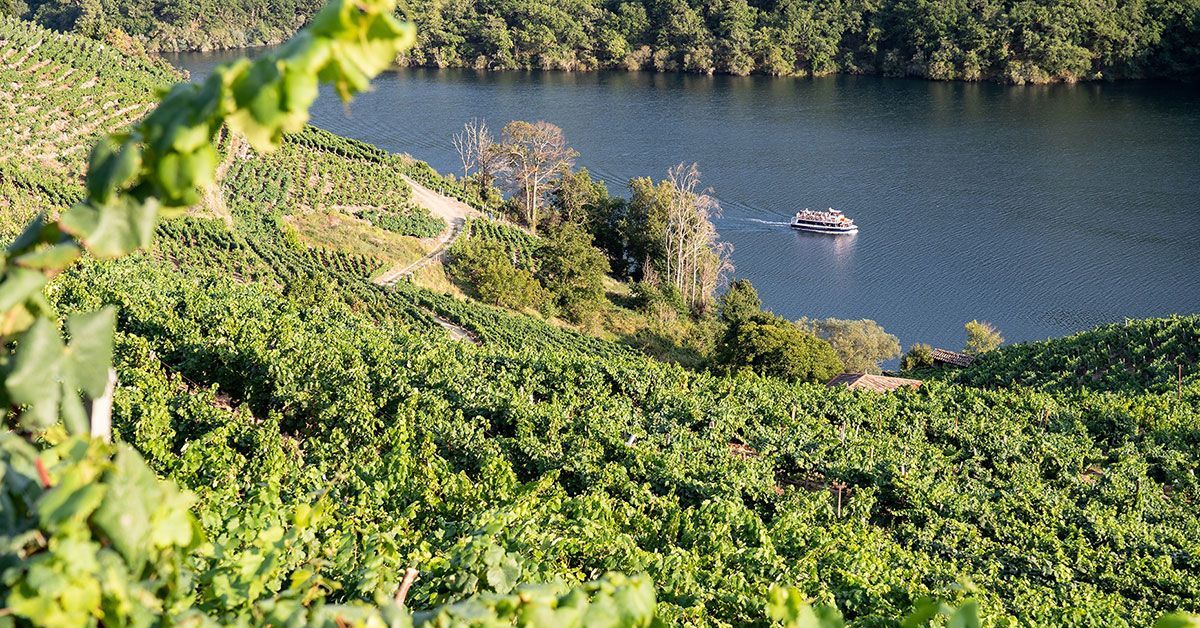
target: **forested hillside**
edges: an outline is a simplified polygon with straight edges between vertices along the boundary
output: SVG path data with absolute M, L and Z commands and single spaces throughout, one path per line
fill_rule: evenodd
M 655 361 L 622 345 L 551 325 L 540 319 L 402 283 L 386 289 L 369 281 L 381 259 L 354 253 L 322 228 L 305 229 L 304 217 L 318 215 L 420 242 L 360 216 L 365 211 L 414 216 L 405 175 L 477 204 L 474 193 L 411 160 L 306 127 L 261 156 L 234 134 L 219 132 L 217 188 L 195 209 L 156 226 L 154 247 L 116 260 L 89 253 L 30 301 L 62 314 L 77 350 L 88 313 L 115 305 L 113 433 L 118 450 L 69 437 L 63 424 L 34 431 L 8 413 L 0 483 L 0 604 L 20 621 L 68 624 L 139 622 L 361 625 L 526 621 L 534 625 L 766 624 L 779 613 L 780 586 L 859 625 L 894 625 L 917 609 L 913 626 L 927 624 L 928 596 L 979 614 L 994 625 L 1148 625 L 1172 611 L 1200 612 L 1200 462 L 1200 383 L 1196 383 L 1195 316 L 1096 330 L 1105 343 L 1092 352 L 1092 336 L 996 351 L 956 381 L 879 394 L 742 373 L 732 376 Z M 79 49 L 81 73 L 116 67 L 111 110 L 146 102 L 136 86 L 162 79 L 130 68 L 121 53 L 78 37 L 53 35 L 6 21 L 0 58 Z M 4 144 L 0 212 L 61 209 L 99 187 L 81 185 L 82 160 L 25 173 L 17 144 Z M 470 227 L 525 264 L 533 236 L 482 221 Z M 1107 356 L 1125 356 L 1126 377 L 1090 379 L 1090 395 L 1075 391 L 1075 379 Z M 19 134 L 43 113 L 35 100 L 0 122 L 0 133 Z M 349 10 L 322 23 L 350 43 L 357 13 Z M 1169 358 L 1190 374 L 1181 393 L 1160 383 Z M 9 67 L 6 81 L 38 86 L 36 61 Z M 43 254 L 6 267 L 16 278 L 61 259 Z M 474 342 L 451 340 L 445 322 L 468 329 Z M 84 150 L 55 143 L 54 156 Z M 142 458 L 162 480 L 140 473 Z M 410 567 L 420 578 L 401 584 Z
M 566 3 L 535 1 L 410 0 L 406 11 L 419 27 L 419 43 L 406 58 L 414 64 L 502 69 L 535 68 L 582 70 L 609 68 L 737 74 L 820 75 L 841 72 L 925 77 L 932 79 L 993 80 L 1016 83 L 1154 77 L 1195 78 L 1200 70 L 1200 0 L 1105 0 L 1097 3 L 1074 0 L 987 0 L 973 3 L 914 0 L 869 0 L 865 2 L 811 2 L 791 0 L 572 0 Z M 237 0 L 215 4 L 187 0 L 149 5 L 135 0 L 107 0 L 94 4 L 48 0 L 8 0 L 13 11 L 51 27 L 104 36 L 112 27 L 125 30 L 155 49 L 178 50 L 230 47 L 277 42 L 302 24 L 319 4 L 308 0 Z

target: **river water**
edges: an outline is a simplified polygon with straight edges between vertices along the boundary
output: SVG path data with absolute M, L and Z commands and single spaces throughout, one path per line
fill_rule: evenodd
M 908 345 L 922 341 L 957 350 L 963 344 L 963 323 L 974 318 L 991 321 L 1012 341 L 1043 339 L 1126 318 L 1200 312 L 1200 86 L 1153 82 L 1024 87 L 843 76 L 817 79 L 701 76 L 642 73 L 477 72 L 469 70 L 410 69 L 387 74 L 347 109 L 330 93 L 324 91 L 312 114 L 315 125 L 422 159 L 446 173 L 460 168 L 450 138 L 470 117 L 484 118 L 494 130 L 513 118 L 557 123 L 581 155 L 579 162 L 621 195 L 632 176 L 662 177 L 672 164 L 695 161 L 725 210 L 717 229 L 734 247 L 735 276 L 752 280 L 767 308 L 787 317 L 873 318 Z M 841 208 L 861 225 L 855 237 L 795 233 L 783 223 L 799 208 Z M 171 56 L 170 60 L 200 78 L 230 52 Z

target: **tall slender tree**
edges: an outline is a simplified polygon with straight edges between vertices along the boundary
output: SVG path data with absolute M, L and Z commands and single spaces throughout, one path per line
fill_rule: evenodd
M 458 154 L 463 168 L 464 178 L 470 176 L 472 172 L 476 173 L 481 190 L 489 188 L 506 167 L 507 157 L 504 147 L 496 142 L 485 121 L 476 118 L 464 124 L 463 129 L 452 137 L 452 142 Z
M 678 164 L 669 170 L 667 180 L 671 193 L 667 213 L 667 223 L 664 235 L 664 255 L 662 273 L 666 282 L 675 286 L 694 310 L 706 310 L 713 302 L 713 295 L 723 275 L 733 269 L 729 256 L 731 245 L 721 242 L 712 220 L 720 215 L 719 203 L 709 190 L 700 188 L 700 174 L 697 164 Z

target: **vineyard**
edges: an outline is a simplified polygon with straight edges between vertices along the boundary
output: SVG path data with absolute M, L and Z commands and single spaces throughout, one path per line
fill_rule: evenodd
M 280 150 L 260 155 L 244 151 L 238 155 L 225 184 L 225 195 L 283 209 L 287 213 L 334 210 L 357 216 L 380 228 L 406 236 L 431 238 L 445 230 L 445 223 L 411 202 L 411 190 L 404 180 L 402 170 L 391 160 L 383 159 L 351 143 L 335 144 L 314 129 L 307 129 L 285 143 Z
M 536 271 L 535 255 L 539 244 L 536 237 L 512 225 L 493 220 L 483 219 L 474 219 L 467 222 L 464 241 L 468 238 L 474 238 L 498 242 L 508 254 L 514 266 L 521 269 L 532 272 Z
M 337 551 L 346 564 L 327 565 L 325 575 L 350 587 L 344 595 L 369 599 L 381 579 L 412 564 L 423 572 L 413 599 L 432 606 L 484 591 L 506 593 L 513 582 L 582 581 L 609 570 L 646 571 L 657 586 L 660 614 L 673 621 L 749 622 L 760 616 L 763 593 L 773 581 L 788 582 L 862 623 L 898 618 L 924 594 L 960 600 L 959 580 L 970 579 L 986 615 L 1037 624 L 1145 624 L 1166 610 L 1193 609 L 1200 594 L 1196 467 L 1200 389 L 1190 388 L 1183 403 L 1168 395 L 1107 393 L 1076 401 L 1028 390 L 988 391 L 934 382 L 916 391 L 883 396 L 754 378 L 724 379 L 628 355 L 597 355 L 587 346 L 488 345 L 476 350 L 409 327 L 380 324 L 377 308 L 397 308 L 397 301 L 376 301 L 369 312 L 293 289 L 277 293 L 201 271 L 189 282 L 169 268 L 146 259 L 89 266 L 59 283 L 60 302 L 69 308 L 113 301 L 122 311 L 120 430 L 163 473 L 199 494 L 201 519 L 221 526 L 223 512 L 261 503 L 302 504 L 311 491 L 328 491 L 342 521 L 358 521 L 363 540 Z M 492 332 L 523 334 L 512 314 L 489 322 Z M 354 561 L 354 554 L 378 551 L 371 567 Z M 489 575 L 495 564 L 509 565 L 505 576 Z M 323 539 L 341 529 L 331 521 Z
M 466 188 L 418 163 L 309 127 L 264 156 L 222 143 L 224 214 L 175 217 L 158 223 L 154 247 L 113 260 L 87 254 L 49 281 L 41 307 L 59 312 L 76 348 L 78 321 L 110 303 L 115 316 L 112 445 L 70 437 L 62 424 L 40 431 L 10 429 L 1 439 L 0 623 L 37 619 L 64 625 L 209 622 L 219 625 L 445 625 L 523 622 L 532 625 L 767 625 L 773 619 L 805 626 L 806 601 L 855 625 L 971 625 L 976 611 L 988 625 L 1141 626 L 1174 611 L 1200 613 L 1200 382 L 1195 377 L 1200 324 L 1194 316 L 1113 324 L 1064 339 L 1009 347 L 981 357 L 970 369 L 885 395 L 746 375 L 732 377 L 655 361 L 623 345 L 559 328 L 535 318 L 402 283 L 386 289 L 369 282 L 382 260 L 312 243 L 291 226 L 299 212 L 364 207 L 412 212 L 406 177 L 472 198 Z M 0 161 L 0 209 L 60 208 L 89 193 L 75 173 L 48 168 L 33 174 Z M 536 239 L 501 222 L 472 220 L 468 237 L 496 240 L 520 263 L 532 264 Z M 4 21 L 5 41 L 53 41 L 50 51 L 91 45 Z M 140 86 L 161 77 L 114 62 L 114 81 Z M 43 54 L 28 44 L 0 46 L 6 64 Z M 479 344 L 450 340 L 444 321 L 465 328 Z M 359 18 L 380 7 L 365 0 L 348 13 Z M 1171 378 L 1180 364 L 1186 371 L 1181 391 Z
M 1200 380 L 1200 316 L 1176 317 L 1162 319 L 1134 320 L 1104 326 L 1064 338 L 1011 346 L 986 354 L 960 375 L 959 381 L 972 386 L 1001 387 L 1015 384 L 1047 390 L 1066 391 L 1077 389 L 1168 392 L 1176 389 L 1181 367 L 1185 383 Z
M 158 100 L 156 90 L 178 81 L 178 76 L 158 65 L 141 58 L 124 54 L 105 43 L 77 37 L 69 37 L 8 17 L 0 16 L 0 85 L 5 86 L 0 91 L 0 164 L 7 162 L 81 175 L 86 162 L 88 149 L 99 135 L 122 127 L 143 114 Z

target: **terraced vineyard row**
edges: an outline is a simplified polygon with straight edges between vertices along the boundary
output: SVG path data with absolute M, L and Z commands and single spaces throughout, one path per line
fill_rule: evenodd
M 289 140 L 303 146 L 336 154 L 344 157 L 363 160 L 395 167 L 406 176 L 434 191 L 481 210 L 493 209 L 497 199 L 486 201 L 480 197 L 477 187 L 445 176 L 439 173 L 425 162 L 415 159 L 410 156 L 393 154 L 374 146 L 354 139 L 342 137 L 319 128 L 309 127 Z
M 501 244 L 509 255 L 514 265 L 525 270 L 532 272 L 536 270 L 535 254 L 539 245 L 537 238 L 514 226 L 487 219 L 471 219 L 465 227 L 467 237 L 493 241 Z
M 68 207 L 82 197 L 84 188 L 81 184 L 65 179 L 63 175 L 37 167 L 21 167 L 15 162 L 0 161 L 0 181 L 11 185 L 15 193 L 40 203 L 44 209 L 62 209 Z
M 157 99 L 157 90 L 177 81 L 179 77 L 167 68 L 135 55 L 124 54 L 107 44 L 87 39 L 65 36 L 10 17 L 0 16 L 0 161 L 18 161 L 58 169 L 76 178 L 82 174 L 89 148 L 99 134 L 119 129 L 146 112 Z
M 411 189 L 389 155 L 380 155 L 353 144 L 340 145 L 324 139 L 323 132 L 310 127 L 295 140 L 289 139 L 280 150 L 262 156 L 248 152 L 237 154 L 225 184 L 226 194 L 280 208 L 288 214 L 309 210 L 342 212 L 358 216 L 383 229 L 404 235 L 423 238 L 434 237 L 445 228 L 445 222 L 412 202 Z
M 1008 346 L 982 356 L 958 376 L 958 381 L 974 386 L 1005 387 L 1016 384 L 1049 390 L 1067 391 L 1081 389 L 1167 392 L 1176 388 L 1181 370 L 1185 381 L 1200 381 L 1200 315 L 1170 318 L 1134 320 L 1106 325 L 1065 338 Z
M 365 278 L 369 278 L 386 265 L 378 259 L 360 255 L 351 254 L 341 251 L 322 248 L 310 248 L 307 253 L 312 258 L 314 263 L 324 268 L 330 269 L 336 274 L 345 274 Z
M 537 319 L 501 308 L 439 294 L 401 282 L 394 287 L 398 294 L 408 292 L 413 300 L 429 310 L 468 330 L 486 346 L 513 351 L 559 351 L 603 357 L 629 357 L 641 354 L 629 347 L 567 329 L 559 328 Z

